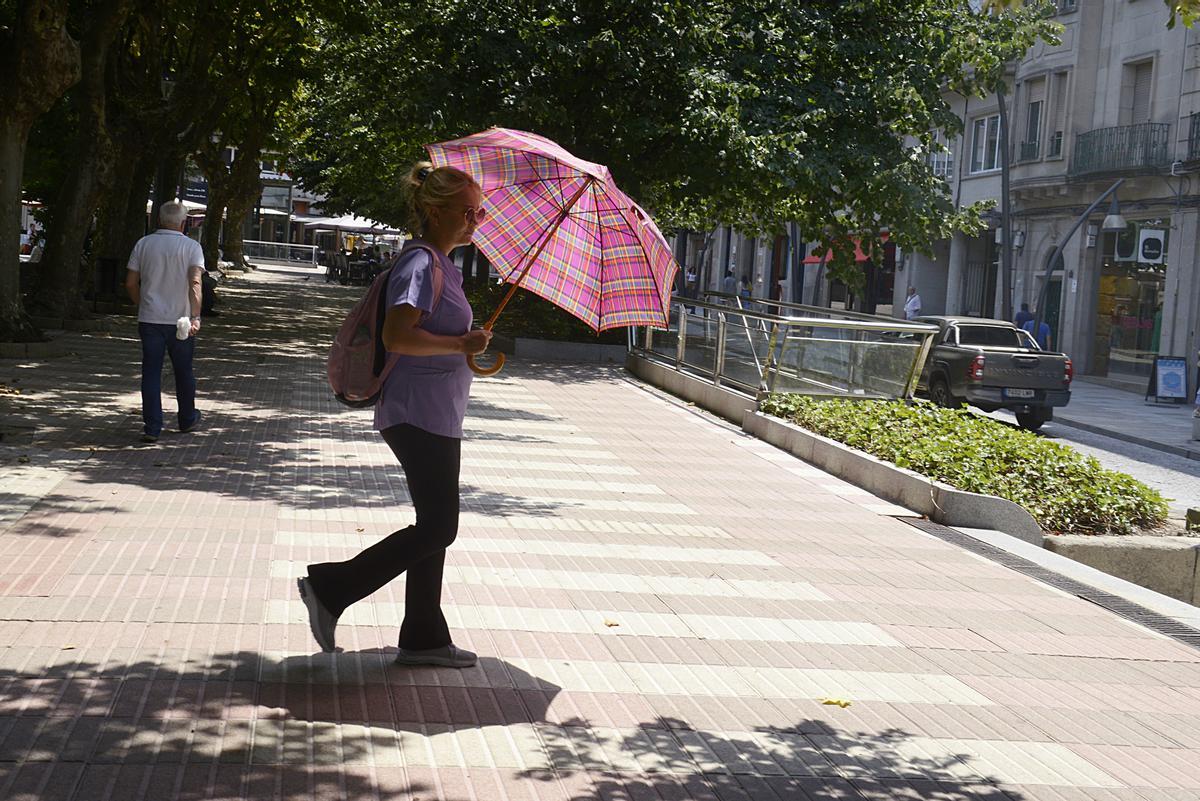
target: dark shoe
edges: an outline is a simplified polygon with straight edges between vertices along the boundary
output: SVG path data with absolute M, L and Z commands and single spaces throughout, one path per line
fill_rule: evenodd
M 141 441 L 145 443 L 156 443 L 158 440 L 158 435 L 154 435 L 143 433 L 141 437 Z
M 199 424 L 201 417 L 201 413 L 197 410 L 194 417 L 190 423 L 185 426 L 181 426 L 179 430 L 182 433 L 187 433 L 193 431 Z
M 301 597 L 307 607 L 311 632 L 323 652 L 335 652 L 335 631 L 337 618 L 328 611 L 316 596 L 308 577 L 297 579 L 298 589 Z
M 407 650 L 401 647 L 394 663 L 403 666 L 418 666 L 427 665 L 456 668 L 466 668 L 474 666 L 477 662 L 477 657 L 475 653 L 459 648 L 452 644 L 440 648 L 421 650 Z

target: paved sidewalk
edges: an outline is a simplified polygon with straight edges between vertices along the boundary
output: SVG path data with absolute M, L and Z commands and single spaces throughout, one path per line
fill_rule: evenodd
M 350 610 L 338 630 L 344 654 L 315 654 L 292 579 L 304 563 L 347 556 L 412 519 L 403 482 L 364 412 L 338 408 L 323 385 L 324 342 L 357 291 L 257 273 L 223 288 L 227 314 L 205 329 L 197 354 L 204 427 L 191 435 L 166 434 L 156 446 L 137 446 L 136 343 L 132 324 L 113 336 L 71 335 L 75 356 L 33 366 L 0 361 L 0 382 L 23 389 L 21 396 L 0 395 L 0 417 L 39 422 L 0 447 L 0 798 L 9 801 L 179 799 L 689 799 L 1188 800 L 1200 797 L 1200 652 L 922 533 L 891 516 L 896 508 L 641 386 L 617 369 L 520 364 L 476 385 L 464 448 L 465 503 L 460 538 L 448 555 L 444 601 L 457 641 L 481 654 L 480 666 L 466 671 L 401 669 L 390 664 L 404 594 L 401 581 Z
M 1072 383 L 1072 397 L 1068 406 L 1055 410 L 1054 418 L 1055 422 L 1134 443 L 1179 456 L 1200 460 L 1200 441 L 1192 440 L 1194 404 L 1173 405 L 1148 402 L 1139 394 L 1083 380 L 1077 380 Z

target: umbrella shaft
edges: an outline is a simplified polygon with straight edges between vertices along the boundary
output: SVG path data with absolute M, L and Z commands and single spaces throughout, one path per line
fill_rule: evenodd
M 546 230 L 532 255 L 527 259 L 518 277 L 487 321 L 483 326 L 483 330 L 491 330 L 500 314 L 514 294 L 537 259 L 552 239 L 555 233 L 567 217 L 584 192 L 595 182 L 595 178 L 589 177 L 564 206 L 557 219 Z

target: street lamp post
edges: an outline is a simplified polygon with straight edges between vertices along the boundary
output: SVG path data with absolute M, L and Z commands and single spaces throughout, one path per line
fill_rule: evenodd
M 1047 262 L 1033 323 L 1033 335 L 1036 342 L 1044 316 L 1045 308 L 1052 273 L 1066 245 L 1079 228 L 1086 222 L 1089 217 L 1107 198 L 1112 197 L 1110 209 L 1101 226 L 1103 232 L 1119 232 L 1125 229 L 1126 223 L 1119 213 L 1119 207 L 1115 192 L 1124 183 L 1124 178 L 1118 180 L 1096 199 L 1080 216 L 1071 228 L 1055 247 Z

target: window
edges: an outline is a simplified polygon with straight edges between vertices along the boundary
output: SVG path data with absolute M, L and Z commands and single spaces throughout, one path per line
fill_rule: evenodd
M 1039 99 L 1030 101 L 1027 106 L 1026 119 L 1026 128 L 1025 137 L 1021 144 L 1020 155 L 1022 161 L 1034 160 L 1039 157 L 1040 147 L 1042 112 L 1044 101 Z
M 1065 133 L 1061 130 L 1057 130 L 1049 141 L 1048 156 L 1053 157 L 1058 157 L 1062 155 L 1063 135 Z
M 1048 137 L 1047 149 L 1049 157 L 1059 157 L 1063 156 L 1064 135 L 1067 117 L 1068 88 L 1069 72 L 1056 72 L 1052 77 L 1051 92 L 1051 104 L 1047 120 L 1050 133 Z
M 1076 10 L 1077 0 L 1058 0 L 1057 6 L 1058 6 L 1058 14 L 1064 14 L 1072 12 Z
M 1144 62 L 1134 66 L 1131 122 L 1135 124 L 1149 122 L 1151 117 L 1151 105 L 1153 62 Z
M 959 339 L 959 344 L 996 347 L 1009 347 L 1016 348 L 1025 347 L 1020 334 L 1016 329 L 998 326 L 966 325 L 958 327 Z
M 941 129 L 931 132 L 934 148 L 930 153 L 928 159 L 929 166 L 934 174 L 948 181 L 952 178 L 954 161 L 953 144 Z
M 974 120 L 973 124 L 972 155 L 970 172 L 974 173 L 995 170 L 1001 166 L 1000 153 L 1000 139 L 999 135 L 1000 119 L 998 114 Z

